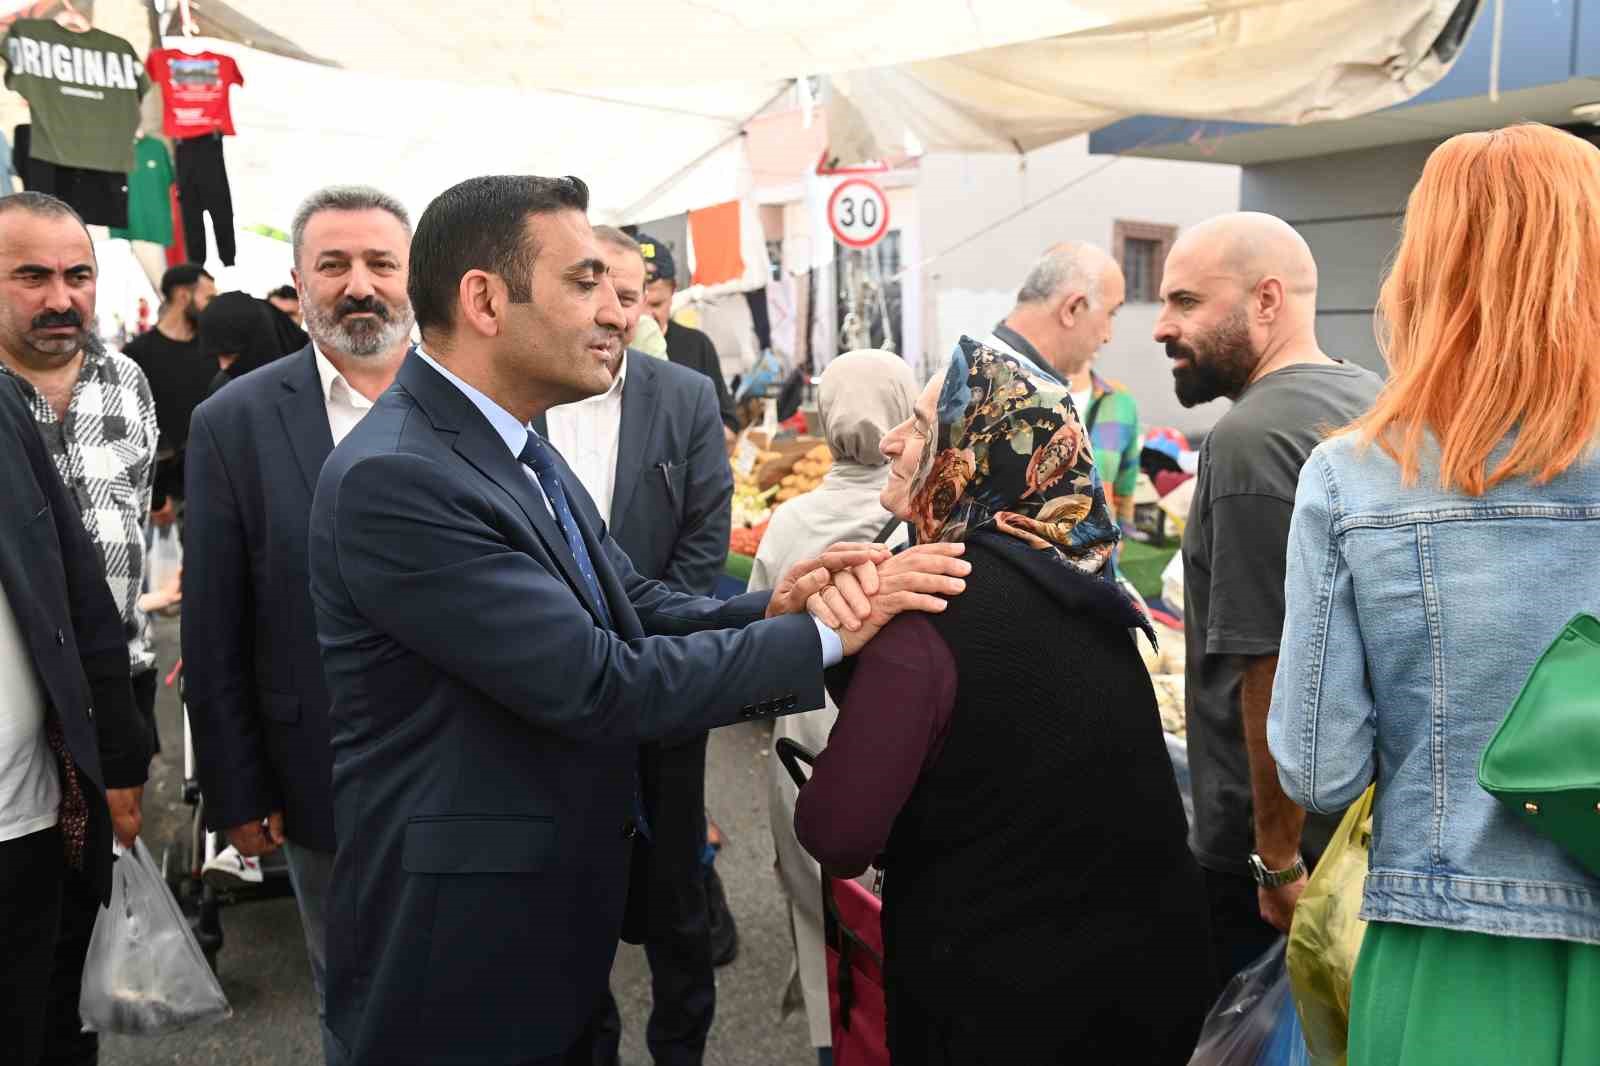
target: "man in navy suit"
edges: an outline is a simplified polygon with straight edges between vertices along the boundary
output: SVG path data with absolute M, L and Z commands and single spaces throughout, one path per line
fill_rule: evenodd
M 283 847 L 300 912 L 321 1013 L 323 1003 L 326 905 L 335 852 L 327 694 L 308 586 L 307 535 L 314 489 L 324 460 L 392 382 L 408 349 L 412 317 L 405 289 L 411 224 L 400 203 L 375 188 L 338 186 L 314 192 L 298 209 L 292 227 L 294 272 L 312 341 L 305 349 L 244 375 L 201 404 L 192 417 L 186 466 L 187 521 L 183 624 L 186 699 L 208 827 L 226 833 L 230 844 L 205 870 L 207 879 L 260 882 L 259 856 Z
M 602 1001 L 621 923 L 630 843 L 641 827 L 636 752 L 640 742 L 810 707 L 821 701 L 823 667 L 858 649 L 896 609 L 943 607 L 937 593 L 957 593 L 965 564 L 940 548 L 894 559 L 869 547 L 846 546 L 793 569 L 772 592 L 723 602 L 679 594 L 636 573 L 570 469 L 528 423 L 550 407 L 604 392 L 622 314 L 586 217 L 587 189 L 579 180 L 513 176 L 472 179 L 444 192 L 423 214 L 412 242 L 408 289 L 422 338 L 390 389 L 323 466 L 310 523 L 311 590 L 332 704 L 336 857 L 328 937 L 328 1021 L 337 1062 L 565 1063 L 589 1057 L 581 1035 Z M 827 585 L 831 573 L 849 569 L 863 587 Z M 843 621 L 836 629 L 807 614 L 810 608 Z
M 605 393 L 555 408 L 534 422 L 573 470 L 636 571 L 679 592 L 699 596 L 711 594 L 728 552 L 733 487 L 714 387 L 706 375 L 624 346 L 644 313 L 645 265 L 637 242 L 617 228 L 602 226 L 593 229 L 624 319 L 611 368 L 614 383 Z M 650 834 L 635 840 L 624 939 L 644 944 L 651 971 L 653 1002 L 646 1036 L 656 1066 L 699 1066 L 717 1003 L 709 890 L 716 868 L 706 866 L 705 778 L 707 733 L 648 744 L 642 750 L 641 781 Z M 600 1022 L 605 1032 L 595 1066 L 616 1063 L 621 1022 L 613 1007 Z

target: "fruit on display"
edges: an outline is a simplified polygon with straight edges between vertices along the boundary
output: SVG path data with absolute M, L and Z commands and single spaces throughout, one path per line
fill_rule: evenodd
M 809 450 L 795 463 L 791 473 L 781 478 L 775 502 L 781 503 L 815 489 L 832 466 L 833 460 L 830 452 L 825 444 L 819 444 Z
M 734 492 L 732 502 L 732 524 L 730 551 L 754 556 L 775 507 L 816 488 L 834 463 L 826 445 L 811 437 L 777 441 L 763 448 L 758 441 L 748 439 L 735 449 L 733 460 Z
M 732 526 L 734 530 L 762 525 L 770 516 L 772 501 L 779 491 L 776 486 L 763 492 L 754 482 L 740 480 L 736 474 L 732 504 Z
M 752 527 L 742 527 L 736 526 L 731 530 L 729 551 L 753 557 L 757 552 L 770 520 L 769 518 Z

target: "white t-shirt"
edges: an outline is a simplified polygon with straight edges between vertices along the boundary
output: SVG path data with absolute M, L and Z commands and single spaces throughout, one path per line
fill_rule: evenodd
M 1094 392 L 1092 388 L 1079 392 L 1071 392 L 1070 395 L 1080 421 L 1087 424 L 1090 403 Z
M 57 823 L 60 801 L 59 770 L 45 735 L 46 701 L 21 629 L 4 589 L 0 587 L 0 841 L 14 840 L 50 827 Z

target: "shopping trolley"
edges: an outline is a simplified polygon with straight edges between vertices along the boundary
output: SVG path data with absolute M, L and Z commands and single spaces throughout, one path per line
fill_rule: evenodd
M 886 1041 L 887 1016 L 883 971 L 883 939 L 881 925 L 881 897 L 853 880 L 834 878 L 823 871 L 821 882 L 834 1066 L 888 1066 L 890 1061 Z M 786 736 L 775 741 L 774 751 L 798 787 L 804 788 L 808 775 L 802 767 L 814 764 L 815 754 Z

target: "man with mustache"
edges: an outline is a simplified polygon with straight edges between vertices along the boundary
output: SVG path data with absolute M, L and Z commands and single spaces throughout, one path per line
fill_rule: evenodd
M 321 1012 L 327 896 L 334 856 L 329 709 L 307 581 L 307 534 L 312 495 L 322 463 L 392 382 L 407 351 L 413 318 L 406 293 L 410 221 L 401 203 L 375 188 L 339 186 L 317 191 L 300 206 L 292 225 L 294 272 L 311 344 L 236 379 L 197 408 L 190 431 L 183 631 L 187 700 L 208 828 L 226 832 L 230 846 L 206 867 L 206 879 L 225 884 L 260 882 L 259 856 L 283 847 L 299 906 Z
M 158 435 L 155 407 L 143 372 L 123 354 L 106 349 L 94 330 L 97 268 L 92 242 L 80 217 L 66 203 L 36 191 L 0 198 L 0 375 L 15 380 L 99 559 L 120 617 L 142 732 L 133 758 L 120 768 L 105 795 L 116 836 L 130 846 L 141 825 L 140 805 L 152 727 L 157 675 L 144 614 L 137 607 L 145 559 L 143 532 L 149 506 Z M 67 814 L 74 776 L 62 762 L 62 833 L 78 837 L 78 860 L 61 887 L 55 967 L 49 982 L 45 1061 L 95 1062 L 98 1038 L 79 1031 L 76 1003 L 88 943 L 108 880 L 83 871 L 104 871 L 102 855 L 84 853 L 81 819 L 75 835 Z M 0 521 L 35 524 L 49 511 L 23 510 L 28 501 L 7 498 Z M 1 718 L 22 710 L 26 694 L 14 687 L 0 693 Z M 43 591 L 51 584 L 47 571 L 28 571 Z M 86 800 L 94 808 L 99 781 L 90 780 Z M 86 708 L 57 706 L 56 715 L 85 713 Z M 57 628 L 54 646 L 72 651 Z M 92 846 L 106 846 L 103 836 L 89 839 Z M 58 528 L 74 517 L 55 515 Z
M 1188 408 L 1223 396 L 1234 403 L 1202 444 L 1196 490 L 1184 537 L 1187 726 L 1195 809 L 1191 846 L 1205 871 L 1211 910 L 1213 949 L 1220 983 L 1257 958 L 1290 923 L 1308 868 L 1323 848 L 1338 819 L 1311 819 L 1284 795 L 1266 740 L 1266 726 L 1283 622 L 1287 540 L 1301 466 L 1325 433 L 1350 422 L 1370 405 L 1382 384 L 1373 373 L 1323 354 L 1315 334 L 1317 267 L 1307 244 L 1291 226 L 1270 214 L 1234 213 L 1199 224 L 1177 240 L 1166 263 L 1154 339 L 1166 347 L 1179 400 Z

